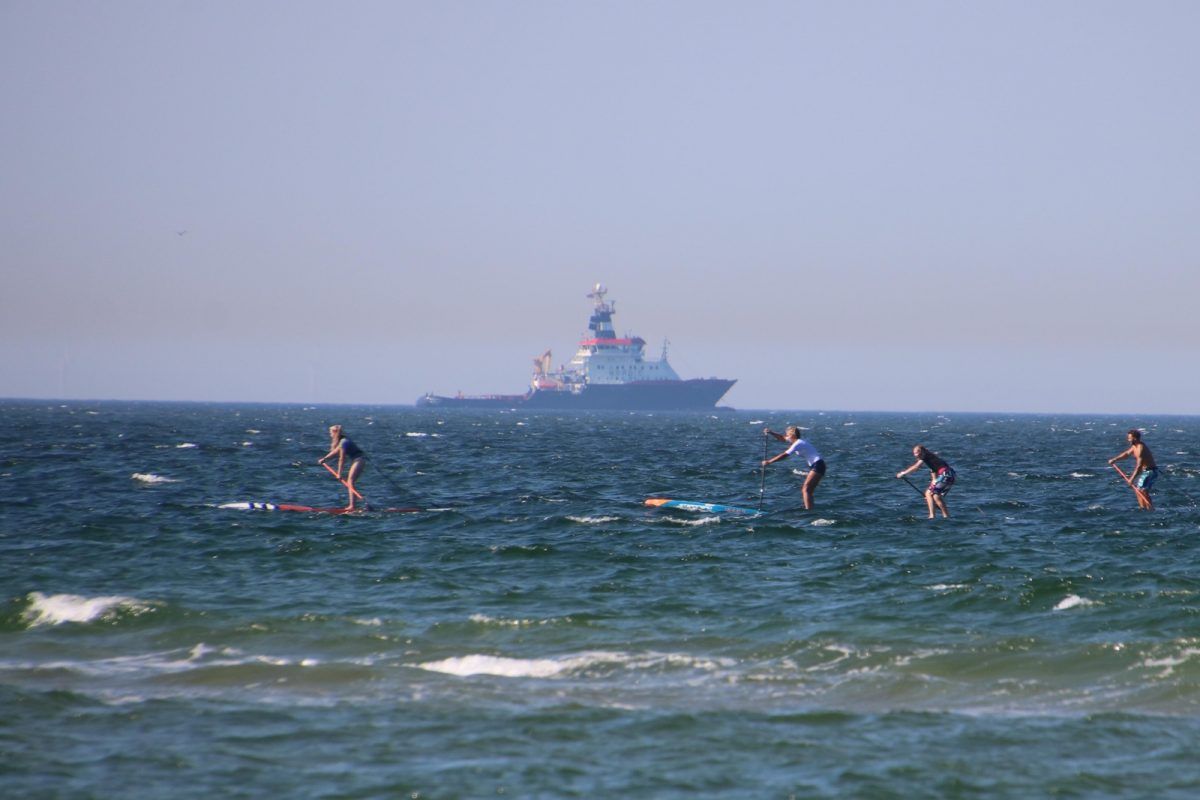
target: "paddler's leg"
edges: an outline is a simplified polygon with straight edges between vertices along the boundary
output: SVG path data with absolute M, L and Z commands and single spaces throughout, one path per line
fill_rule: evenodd
M 934 502 L 941 511 L 945 519 L 949 517 L 948 509 L 943 495 L 935 492 L 933 495 Z
M 363 470 L 365 462 L 364 458 L 358 458 L 352 462 L 347 472 L 346 482 L 348 489 L 349 502 L 346 509 L 351 511 L 355 510 L 355 484 L 356 480 Z
M 826 470 L 823 460 L 819 460 L 810 467 L 802 487 L 802 497 L 805 509 L 810 510 L 813 505 L 813 498 L 815 490 L 822 479 Z

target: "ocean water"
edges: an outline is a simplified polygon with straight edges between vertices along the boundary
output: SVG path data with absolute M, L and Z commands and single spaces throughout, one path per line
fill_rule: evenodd
M 5 401 L 0 447 L 0 796 L 25 798 L 286 797 L 721 797 L 1100 797 L 1195 798 L 1200 787 L 1200 418 L 734 411 L 708 414 L 437 412 L 406 408 Z M 335 421 L 372 457 L 360 487 L 375 506 L 419 504 L 423 513 L 338 515 L 221 509 L 239 501 L 342 505 L 345 492 L 317 463 Z M 788 460 L 760 472 L 764 424 L 778 430 L 799 423 L 830 464 L 813 512 L 798 508 L 800 476 Z M 918 442 L 944 455 L 958 471 L 948 519 L 926 520 L 923 498 L 895 477 Z M 1137 424 L 1163 467 L 1154 512 L 1144 513 L 1107 462 Z M 649 509 L 641 501 L 654 495 L 759 506 L 768 513 L 751 519 Z

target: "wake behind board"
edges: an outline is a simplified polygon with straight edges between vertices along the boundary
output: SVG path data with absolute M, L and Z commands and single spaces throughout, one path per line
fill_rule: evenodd
M 687 511 L 693 511 L 709 513 L 727 513 L 754 516 L 759 516 L 762 512 L 756 510 L 724 504 L 685 500 L 679 500 L 664 498 L 649 498 L 644 501 L 645 506 L 664 508 L 674 508 Z
M 222 509 L 274 511 L 285 511 L 332 514 L 383 513 L 407 513 L 420 512 L 427 509 L 416 507 L 361 508 L 350 511 L 341 507 L 316 507 L 294 504 L 283 504 L 248 502 L 235 502 L 218 505 Z

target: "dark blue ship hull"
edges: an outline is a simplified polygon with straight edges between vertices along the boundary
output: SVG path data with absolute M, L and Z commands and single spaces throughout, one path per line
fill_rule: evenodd
M 595 410 L 628 410 L 659 411 L 712 409 L 737 381 L 732 379 L 707 378 L 671 381 L 645 381 L 620 384 L 605 384 L 589 385 L 576 392 L 564 390 L 544 390 L 532 391 L 524 395 L 497 395 L 444 397 L 430 394 L 419 398 L 416 403 L 418 407 L 441 408 L 497 408 Z

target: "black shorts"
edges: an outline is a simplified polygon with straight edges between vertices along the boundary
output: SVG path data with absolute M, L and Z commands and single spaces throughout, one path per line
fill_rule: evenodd
M 814 472 L 819 476 L 824 476 L 826 472 L 826 465 L 823 459 L 819 459 L 809 466 L 810 472 Z

